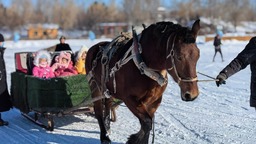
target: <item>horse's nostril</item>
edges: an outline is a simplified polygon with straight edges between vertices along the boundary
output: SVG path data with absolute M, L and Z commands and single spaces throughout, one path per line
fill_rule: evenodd
M 184 98 L 185 96 L 185 100 L 189 101 L 192 100 L 191 95 L 189 93 L 185 93 Z

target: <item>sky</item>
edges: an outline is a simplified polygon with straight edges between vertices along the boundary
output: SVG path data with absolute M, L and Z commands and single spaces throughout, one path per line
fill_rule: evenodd
M 98 2 L 102 2 L 106 4 L 108 4 L 112 1 L 110 0 L 73 0 L 75 1 L 79 4 L 85 3 L 87 6 L 88 4 L 88 6 L 97 1 Z M 13 0 L 1 0 L 2 3 L 6 6 L 10 6 L 10 5 L 12 1 Z M 168 0 L 161 0 L 161 1 L 163 4 L 164 5 L 167 7 L 170 6 L 170 1 Z M 115 0 L 118 6 L 122 6 L 123 2 L 123 0 Z M 36 0 L 35 0 L 33 1 L 38 1 Z
M 85 3 L 89 5 L 97 1 L 98 2 L 102 2 L 107 4 L 110 3 L 111 0 L 85 0 L 87 1 L 81 0 L 73 0 L 76 1 L 79 5 L 81 3 Z M 11 4 L 12 0 L 1 0 L 1 1 L 5 6 L 9 6 Z M 117 5 L 118 4 L 121 4 L 122 2 L 122 0 L 116 0 Z M 32 1 L 36 1 L 38 0 L 34 0 Z
M 102 2 L 106 4 L 108 4 L 113 0 L 73 0 L 75 1 L 79 4 L 84 4 L 84 3 L 88 6 L 97 1 L 98 2 Z M 172 0 L 160 0 L 161 2 L 161 6 L 170 7 L 172 6 Z M 5 6 L 9 6 L 12 1 L 13 0 L 0 0 Z M 118 6 L 122 6 L 123 0 L 115 0 Z M 255 0 L 250 0 L 252 4 L 256 5 L 255 4 Z M 175 0 L 177 1 L 181 1 L 183 2 L 188 0 Z M 38 0 L 34 0 L 32 1 L 36 1 Z

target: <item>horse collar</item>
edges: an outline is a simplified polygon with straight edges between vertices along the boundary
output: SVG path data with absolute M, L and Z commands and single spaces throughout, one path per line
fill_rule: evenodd
M 140 70 L 141 74 L 144 74 L 150 78 L 155 81 L 161 86 L 165 85 L 167 83 L 167 79 L 157 70 L 154 70 L 148 67 L 143 60 L 141 56 L 142 50 L 141 46 L 139 42 L 139 39 L 137 35 L 135 30 L 133 30 L 133 40 L 132 51 L 132 55 L 134 55 L 134 57 L 132 58 L 137 68 Z

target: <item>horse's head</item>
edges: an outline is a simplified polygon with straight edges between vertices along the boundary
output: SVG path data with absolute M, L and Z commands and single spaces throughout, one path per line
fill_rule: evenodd
M 179 29 L 168 37 L 167 44 L 167 64 L 166 64 L 168 72 L 179 85 L 181 89 L 181 96 L 182 100 L 187 101 L 191 101 L 195 99 L 196 99 L 199 94 L 198 86 L 197 84 L 197 80 L 196 65 L 200 55 L 199 50 L 195 42 L 199 29 L 200 29 L 199 20 L 198 20 L 193 24 L 192 29 L 185 28 L 183 27 Z
M 181 90 L 181 96 L 182 100 L 187 101 L 192 101 L 197 97 L 199 93 L 198 89 L 197 80 L 196 65 L 199 58 L 199 50 L 196 44 L 196 39 L 199 29 L 200 29 L 199 20 L 196 20 L 191 29 L 187 27 L 182 27 L 181 25 L 170 22 L 161 22 L 151 25 L 143 30 L 140 40 L 141 47 L 143 48 L 142 56 L 144 60 L 148 67 L 161 73 L 167 70 L 168 72 L 179 85 Z

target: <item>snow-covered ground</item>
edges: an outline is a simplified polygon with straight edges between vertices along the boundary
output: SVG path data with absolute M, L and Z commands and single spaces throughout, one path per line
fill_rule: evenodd
M 203 82 L 199 83 L 200 95 L 194 102 L 185 102 L 181 100 L 179 87 L 170 77 L 168 86 L 163 96 L 162 102 L 159 108 L 155 114 L 155 144 L 207 144 L 211 143 L 218 144 L 253 144 L 256 140 L 256 112 L 254 108 L 249 107 L 250 83 L 250 70 L 248 66 L 246 69 L 229 78 L 226 85 L 217 87 L 214 82 Z M 99 130 L 97 122 L 95 118 L 84 114 L 71 116 L 58 117 L 54 117 L 55 123 L 55 130 L 52 132 L 47 131 L 29 121 L 21 115 L 19 110 L 15 108 L 7 112 L 2 113 L 2 118 L 10 122 L 9 126 L 0 127 L 0 143 L 9 144 L 95 144 L 100 143 L 99 138 Z M 200 57 L 197 67 L 197 71 L 207 74 L 214 77 L 243 49 L 247 42 L 229 41 L 224 41 L 222 47 L 225 61 L 223 63 L 218 53 L 214 62 L 211 61 L 214 53 L 212 42 L 200 44 L 197 45 L 200 49 Z M 131 113 L 124 104 L 117 109 L 117 122 L 111 124 L 111 137 L 113 144 L 118 144 L 125 143 L 130 134 L 137 132 L 139 128 L 139 122 Z M 59 42 L 56 40 L 43 40 L 41 41 L 22 41 L 15 43 L 8 41 L 4 44 L 7 48 L 5 52 L 5 58 L 8 75 L 8 85 L 10 85 L 10 73 L 15 70 L 14 57 L 14 52 L 29 51 L 35 51 L 39 49 L 54 45 Z M 89 47 L 98 42 L 104 39 L 92 41 L 86 40 L 67 40 L 74 51 L 78 50 L 82 44 Z M 199 75 L 199 79 L 207 79 L 209 78 Z

